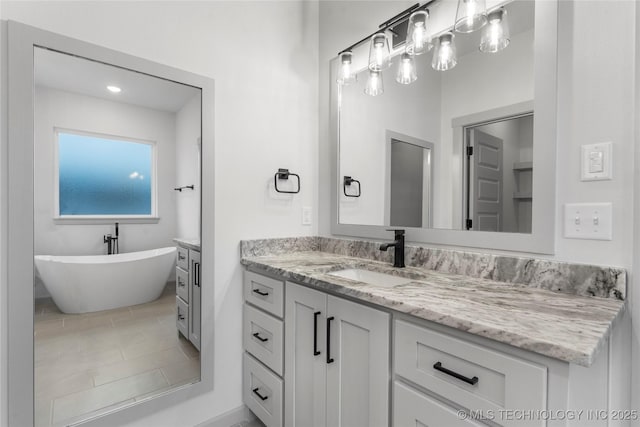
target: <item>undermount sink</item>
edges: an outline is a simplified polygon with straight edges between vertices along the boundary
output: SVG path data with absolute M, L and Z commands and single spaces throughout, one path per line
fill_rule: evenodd
M 380 287 L 392 287 L 409 283 L 413 280 L 410 279 L 391 275 L 357 268 L 350 268 L 329 273 L 327 274 L 334 276 L 361 282 Z

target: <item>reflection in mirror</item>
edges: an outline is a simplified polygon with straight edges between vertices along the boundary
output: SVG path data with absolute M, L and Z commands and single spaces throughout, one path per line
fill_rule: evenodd
M 201 89 L 53 51 L 36 48 L 34 58 L 34 235 L 35 261 L 34 356 L 35 426 L 66 425 L 145 400 L 179 386 L 200 381 L 199 337 L 192 333 L 199 330 L 199 288 L 200 188 Z M 176 266 L 175 238 L 184 238 L 190 246 L 184 250 L 194 263 Z M 174 187 L 194 186 L 179 192 Z M 176 281 L 188 289 L 182 292 Z
M 467 229 L 485 231 L 495 231 L 521 233 L 531 233 L 532 197 L 533 113 L 524 116 L 509 118 L 485 124 L 474 125 L 465 129 L 465 143 L 467 153 L 465 157 L 466 173 L 468 180 L 465 194 Z
M 410 227 L 531 233 L 531 197 L 526 197 L 531 190 L 531 169 L 514 169 L 514 163 L 531 161 L 531 157 L 517 162 L 515 152 L 509 147 L 502 150 L 502 159 L 493 166 L 501 168 L 502 182 L 495 185 L 491 190 L 502 206 L 500 222 L 496 211 L 492 222 L 482 214 L 483 206 L 476 204 L 475 209 L 470 197 L 481 201 L 485 194 L 471 192 L 475 187 L 468 182 L 468 172 L 478 172 L 479 168 L 467 169 L 465 147 L 474 143 L 464 139 L 473 126 L 490 122 L 485 117 L 488 112 L 526 103 L 533 105 L 534 86 L 534 1 L 525 0 L 505 3 L 504 7 L 509 17 L 510 41 L 506 48 L 494 53 L 487 46 L 484 52 L 479 50 L 482 31 L 467 34 L 455 33 L 457 64 L 446 71 L 436 71 L 432 65 L 433 50 L 413 57 L 418 79 L 402 85 L 396 81 L 396 71 L 405 51 L 405 44 L 394 45 L 392 65 L 379 74 L 381 93 L 374 97 L 364 93 L 371 76 L 364 59 L 366 44 L 353 51 L 353 66 L 358 70 L 356 82 L 338 85 L 339 121 L 338 176 L 352 176 L 361 181 L 363 191 L 361 197 L 355 198 L 338 193 L 338 223 L 343 224 Z M 399 153 L 389 148 L 388 134 L 403 135 L 415 148 L 413 154 L 403 153 L 407 161 L 400 164 Z M 531 146 L 533 139 L 532 116 L 528 117 L 530 134 L 525 138 Z M 434 6 L 430 23 L 440 9 Z M 438 28 L 432 36 L 436 36 L 447 28 Z M 422 164 L 422 172 L 409 173 Z M 393 171 L 402 171 L 406 176 L 395 176 Z M 469 117 L 475 117 L 475 121 L 460 122 Z M 512 142 L 521 146 L 525 139 Z M 394 191 L 403 197 L 395 200 Z M 516 113 L 532 113 L 532 109 Z M 473 226 L 474 213 L 478 219 Z M 487 129 L 476 129 L 487 134 Z M 490 121 L 506 117 L 502 115 Z

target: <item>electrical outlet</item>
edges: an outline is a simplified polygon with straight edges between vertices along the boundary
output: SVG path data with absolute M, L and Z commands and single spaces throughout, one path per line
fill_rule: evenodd
M 612 240 L 612 203 L 575 203 L 575 204 L 565 204 L 564 225 L 564 237 L 578 239 L 603 240 Z
M 582 146 L 581 161 L 581 181 L 587 181 L 608 180 L 612 179 L 612 142 L 603 142 L 595 144 L 585 145 Z
M 302 225 L 312 225 L 312 211 L 311 207 L 303 207 L 302 210 Z

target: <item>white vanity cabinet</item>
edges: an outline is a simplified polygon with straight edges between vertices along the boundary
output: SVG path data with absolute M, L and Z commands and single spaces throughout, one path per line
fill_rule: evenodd
M 424 417 L 424 407 L 420 405 L 408 405 L 398 394 L 417 401 L 421 399 L 425 401 L 425 405 L 434 407 L 434 420 L 449 420 L 446 425 L 468 425 L 465 419 L 457 414 L 458 408 L 472 411 L 474 418 L 498 419 L 503 412 L 518 411 L 533 414 L 541 413 L 547 409 L 547 367 L 527 361 L 440 333 L 396 318 L 394 322 L 394 371 L 396 375 L 394 425 L 413 425 Z M 532 427 L 545 425 L 545 421 L 540 417 L 517 419 L 511 420 L 503 416 L 499 424 L 506 426 Z M 419 387 L 445 401 L 452 402 L 452 406 L 440 404 L 419 391 Z M 401 380 L 407 380 L 416 387 L 407 387 Z M 431 422 L 438 426 L 443 421 Z
M 176 277 L 176 325 L 179 332 L 187 339 L 200 351 L 201 309 L 200 258 L 200 252 L 180 245 L 177 248 Z
M 292 283 L 287 282 L 285 304 L 285 427 L 327 426 L 387 426 L 389 422 L 389 314 Z

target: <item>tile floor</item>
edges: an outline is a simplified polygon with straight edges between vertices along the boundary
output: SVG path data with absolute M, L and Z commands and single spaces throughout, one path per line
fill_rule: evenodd
M 93 313 L 74 315 L 61 313 L 50 299 L 36 301 L 34 324 L 35 422 L 36 427 L 59 426 L 144 399 L 177 386 L 197 381 L 200 375 L 199 352 L 183 337 L 177 333 L 175 322 L 175 284 L 170 283 L 159 299 L 150 303 Z

